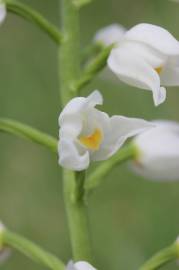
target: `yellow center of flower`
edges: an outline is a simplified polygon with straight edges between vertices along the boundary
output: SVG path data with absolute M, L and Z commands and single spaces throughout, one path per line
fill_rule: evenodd
M 79 138 L 80 142 L 88 148 L 88 149 L 93 150 L 98 150 L 102 141 L 103 137 L 102 132 L 101 133 L 100 129 L 95 129 L 93 133 L 87 136 L 82 136 Z
M 162 71 L 163 67 L 162 66 L 158 66 L 160 67 L 155 68 L 155 70 L 160 76 L 160 74 Z

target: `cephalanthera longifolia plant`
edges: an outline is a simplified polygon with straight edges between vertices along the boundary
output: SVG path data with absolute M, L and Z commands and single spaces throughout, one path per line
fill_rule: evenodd
M 81 91 L 106 65 L 109 67 L 108 72 L 114 72 L 120 80 L 138 88 L 152 91 L 154 103 L 156 106 L 165 101 L 166 97 L 166 86 L 179 86 L 179 42 L 166 30 L 161 27 L 145 23 L 139 24 L 128 30 L 117 24 L 110 25 L 100 30 L 95 34 L 89 47 L 84 50 L 80 50 L 79 19 L 79 12 L 83 5 L 90 4 L 91 0 L 60 0 L 62 24 L 60 30 L 36 11 L 16 0 L 0 0 L 0 23 L 5 20 L 8 12 L 14 13 L 33 23 L 46 32 L 59 48 L 60 80 L 60 93 L 63 109 L 59 116 L 59 140 L 53 137 L 27 125 L 8 119 L 0 118 L 0 130 L 33 140 L 35 142 L 43 145 L 58 155 L 58 161 L 63 170 L 63 188 L 72 252 L 72 256 L 67 263 L 48 252 L 47 252 L 25 238 L 10 231 L 1 222 L 0 227 L 0 258 L 1 262 L 7 259 L 11 250 L 15 249 L 41 265 L 54 270 L 94 270 L 98 268 L 95 264 L 89 234 L 86 204 L 89 192 L 101 184 L 103 179 L 115 167 L 126 161 L 131 161 L 131 168 L 137 173 L 152 179 L 161 180 L 174 180 L 179 179 L 179 124 L 171 121 L 161 120 L 148 122 L 142 119 L 133 118 L 117 115 L 111 116 L 95 107 L 103 104 L 103 97 L 98 90 L 91 91 L 90 96 L 82 97 Z M 170 246 L 160 251 L 142 266 L 139 270 L 148 270 L 157 269 L 168 262 L 179 258 L 179 243 L 178 239 Z M 90 174 L 86 173 L 91 162 L 100 161 L 98 166 Z M 136 136 L 130 142 L 123 146 L 127 139 Z

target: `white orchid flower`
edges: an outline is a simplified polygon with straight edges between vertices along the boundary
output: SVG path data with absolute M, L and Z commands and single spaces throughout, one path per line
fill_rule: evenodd
M 74 261 L 70 261 L 67 265 L 66 270 L 96 270 L 94 267 L 87 262 L 85 261 L 79 261 L 75 263 L 72 262 Z
M 1 0 L 0 1 L 0 24 L 3 23 L 4 19 L 5 20 L 7 13 L 6 7 L 5 3 Z
M 156 106 L 165 101 L 166 97 L 166 90 L 163 86 L 175 86 L 179 85 L 179 42 L 166 30 L 158 26 L 143 23 L 135 26 L 125 33 L 122 40 L 117 47 L 112 50 L 108 60 L 108 67 L 117 75 L 120 80 L 133 86 L 152 91 L 154 102 Z
M 95 91 L 86 98 L 84 97 L 78 97 L 74 98 L 68 103 L 59 116 L 59 124 L 60 128 L 59 137 L 59 164 L 66 168 L 78 171 L 86 169 L 89 166 L 90 160 L 97 161 L 102 160 L 106 160 L 116 152 L 128 138 L 137 134 L 147 128 L 152 126 L 146 121 L 139 119 L 123 117 L 124 116 L 114 116 L 110 117 L 104 112 L 98 110 L 94 106 L 103 104 L 103 98 L 99 91 Z
M 134 161 L 132 166 L 136 173 L 141 175 L 150 179 L 159 180 L 179 180 L 179 123 L 174 122 L 170 121 L 154 121 L 155 127 L 148 130 L 143 133 L 138 135 L 134 138 L 133 142 L 136 147 L 138 154 L 135 161 Z
M 94 38 L 94 41 L 100 43 L 101 43 L 106 46 L 108 46 L 114 43 L 118 44 L 121 40 L 123 36 L 126 31 L 126 30 L 122 25 L 118 24 L 113 24 L 108 26 L 107 26 L 103 28 L 98 31 L 97 32 Z

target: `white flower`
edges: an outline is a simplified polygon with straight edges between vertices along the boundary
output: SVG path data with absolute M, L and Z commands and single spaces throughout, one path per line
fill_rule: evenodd
M 158 105 L 166 100 L 166 90 L 163 86 L 175 86 L 179 85 L 179 42 L 166 30 L 158 26 L 143 23 L 135 26 L 125 33 L 122 40 L 118 46 L 112 50 L 108 60 L 108 67 L 118 76 L 120 80 L 133 86 L 152 91 L 155 105 Z
M 159 180 L 179 180 L 179 123 L 174 122 L 170 121 L 154 121 L 155 127 L 152 128 L 139 135 L 134 138 L 133 142 L 138 152 L 136 159 L 133 163 L 133 167 L 136 172 L 141 175 L 150 179 Z
M 104 44 L 106 46 L 108 46 L 114 43 L 119 43 L 121 40 L 123 36 L 126 31 L 126 30 L 122 25 L 118 24 L 113 24 L 108 26 L 107 26 L 103 28 L 98 31 L 97 32 L 94 38 L 94 41 L 97 42 Z
M 4 4 L 3 1 L 0 1 L 0 24 L 5 20 L 7 13 L 5 2 Z
M 62 111 L 59 117 L 60 132 L 59 133 L 59 164 L 66 168 L 79 171 L 85 169 L 89 166 L 90 160 L 106 160 L 116 152 L 128 138 L 137 134 L 152 125 L 146 121 L 133 118 L 129 118 L 121 116 L 114 116 L 110 117 L 105 113 L 100 111 L 95 108 L 97 104 L 101 105 L 103 103 L 103 99 L 99 91 L 95 91 L 86 98 L 84 97 L 77 97 L 71 100 Z
M 67 270 L 96 270 L 94 267 L 87 262 L 83 261 L 79 261 L 75 263 L 72 262 L 74 261 L 70 261 L 67 266 L 66 269 Z

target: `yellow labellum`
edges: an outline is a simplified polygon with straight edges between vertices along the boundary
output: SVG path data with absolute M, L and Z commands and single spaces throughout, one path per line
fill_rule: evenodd
M 88 149 L 93 150 L 98 150 L 102 141 L 103 136 L 102 135 L 102 131 L 101 133 L 100 129 L 95 129 L 93 133 L 91 135 L 87 136 L 82 136 L 79 138 L 80 142 L 88 148 Z
M 160 66 L 156 68 L 155 67 L 155 71 L 159 74 L 160 74 L 163 68 L 164 67 Z

